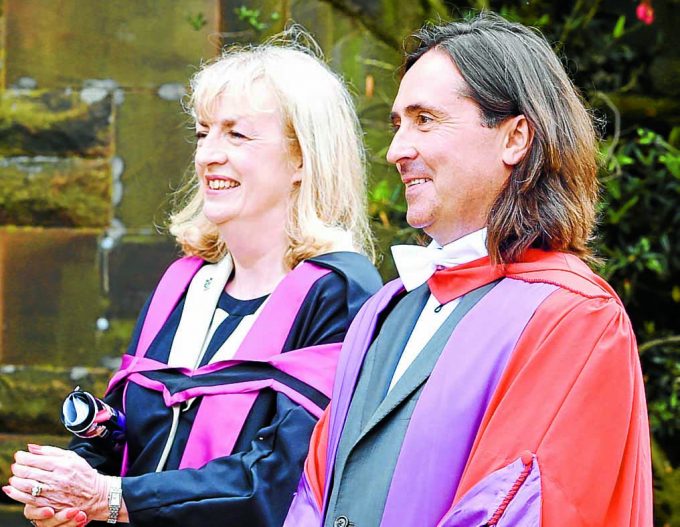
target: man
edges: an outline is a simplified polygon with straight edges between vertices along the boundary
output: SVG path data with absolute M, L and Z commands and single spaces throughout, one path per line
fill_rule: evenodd
M 404 75 L 391 113 L 395 134 L 386 159 L 396 165 L 405 186 L 409 224 L 425 231 L 434 241 L 428 248 L 393 248 L 400 279 L 387 285 L 365 305 L 348 332 L 339 365 L 331 407 L 315 430 L 305 472 L 286 525 L 337 527 L 417 526 L 651 526 L 651 478 L 649 433 L 642 379 L 634 336 L 627 316 L 615 292 L 587 267 L 597 196 L 597 143 L 591 119 L 557 57 L 540 34 L 491 14 L 469 21 L 421 30 L 416 49 L 406 57 Z

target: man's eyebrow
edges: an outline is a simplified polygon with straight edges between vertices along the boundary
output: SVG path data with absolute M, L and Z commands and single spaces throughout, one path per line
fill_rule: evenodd
M 422 103 L 417 103 L 409 105 L 405 109 L 405 115 L 411 115 L 416 114 L 424 111 L 428 112 L 439 113 L 445 113 L 444 109 L 435 105 Z
M 410 116 L 415 115 L 423 111 L 428 112 L 442 114 L 447 113 L 444 109 L 435 105 L 428 104 L 422 103 L 415 103 L 407 106 L 404 110 L 404 115 Z M 390 120 L 393 121 L 400 118 L 400 113 L 396 111 L 392 111 L 390 114 Z

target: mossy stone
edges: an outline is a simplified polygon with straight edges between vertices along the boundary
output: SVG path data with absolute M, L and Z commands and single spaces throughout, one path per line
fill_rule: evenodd
M 0 156 L 74 156 L 91 158 L 110 157 L 113 153 L 112 112 L 111 96 L 104 92 L 103 97 L 92 101 L 83 100 L 78 92 L 68 90 L 50 91 L 7 90 L 0 95 Z
M 89 227 L 94 228 L 107 226 L 111 218 L 111 181 L 109 160 L 95 159 L 39 157 L 31 158 L 19 157 L 17 158 L 0 158 L 0 224 L 11 225 L 77 227 Z

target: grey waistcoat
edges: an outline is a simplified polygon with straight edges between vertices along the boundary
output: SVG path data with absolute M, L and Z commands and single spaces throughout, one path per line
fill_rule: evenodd
M 497 284 L 493 283 L 466 294 L 388 394 L 387 391 L 398 362 L 420 314 L 430 294 L 428 287 L 424 285 L 405 295 L 394 308 L 385 321 L 376 339 L 367 352 L 350 406 L 337 451 L 330 498 L 323 527 L 379 527 L 394 470 L 410 418 L 423 387 L 456 325 L 473 306 Z

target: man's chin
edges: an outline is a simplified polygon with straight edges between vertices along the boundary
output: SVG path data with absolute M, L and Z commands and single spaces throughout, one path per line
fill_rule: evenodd
M 406 219 L 407 223 L 413 228 L 416 229 L 427 230 L 432 224 L 434 220 L 431 214 L 427 211 L 420 211 L 413 207 L 409 207 L 407 210 Z

